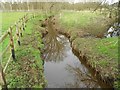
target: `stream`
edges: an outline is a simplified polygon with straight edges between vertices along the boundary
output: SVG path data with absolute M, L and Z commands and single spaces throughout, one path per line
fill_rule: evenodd
M 44 67 L 44 71 L 45 77 L 48 82 L 46 88 L 94 88 L 92 87 L 96 88 L 100 88 L 101 87 L 97 81 L 97 80 L 94 79 L 91 75 L 89 71 L 80 61 L 73 53 L 70 44 L 69 40 L 64 36 L 63 35 L 59 35 L 59 39 L 57 36 L 56 40 L 49 42 L 48 46 L 46 47 L 48 51 L 50 51 L 50 52 L 43 53 L 45 54 L 43 55 L 47 57 L 45 61 Z M 60 45 L 56 45 L 54 43 L 54 47 L 51 48 L 51 50 L 47 48 L 48 47 L 52 46 L 53 42 L 56 43 L 55 41 L 57 41 L 57 44 L 59 43 L 63 46 L 60 48 Z M 58 54 L 53 54 L 57 52 L 55 52 L 55 51 L 60 51 L 58 52 L 57 53 Z M 60 49 L 56 50 L 58 49 L 56 48 L 58 48 Z M 51 52 L 52 50 L 53 50 L 53 52 Z M 62 54 L 62 55 L 59 54 L 63 53 Z M 55 50 L 54 50 L 52 49 L 56 49 Z M 58 46 L 59 46 L 59 47 L 56 47 Z M 51 55 L 48 55 L 49 54 Z

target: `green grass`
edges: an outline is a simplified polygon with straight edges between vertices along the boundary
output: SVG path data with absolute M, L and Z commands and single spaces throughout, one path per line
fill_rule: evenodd
M 20 88 L 32 87 L 39 88 L 37 87 L 42 88 L 44 86 L 45 82 L 44 76 L 43 73 L 43 68 L 41 56 L 40 51 L 39 52 L 38 47 L 42 48 L 44 46 L 40 43 L 42 43 L 41 35 L 39 31 L 35 29 L 35 23 L 39 21 L 37 20 L 44 18 L 41 15 L 35 18 L 36 19 L 32 19 L 27 23 L 27 27 L 24 33 L 23 32 L 23 36 L 21 40 L 21 46 L 19 46 L 17 47 L 15 53 L 16 51 L 16 61 L 14 62 L 15 61 L 10 62 L 6 71 L 6 75 L 8 87 L 11 88 L 19 87 Z
M 26 14 L 28 12 L 1 12 L 0 14 L 1 20 L 0 24 L 1 22 L 0 26 L 1 24 L 2 26 L 0 33 L 0 36 L 4 34 L 9 28 L 11 26 L 15 24 L 15 22 L 16 22 Z M 2 50 L 3 52 L 9 43 L 9 36 L 1 43 L 0 44 L 0 53 L 2 53 Z M 14 27 L 13 32 L 13 36 L 16 32 L 16 29 Z M 32 14 L 32 11 L 31 13 L 29 12 L 29 16 L 32 16 L 30 14 Z M 38 13 L 36 13 L 36 15 L 42 13 L 40 12 Z M 42 16 L 42 18 L 45 18 L 45 16 Z M 14 42 L 16 42 L 15 40 Z
M 101 54 L 105 54 L 103 55 L 109 56 L 114 58 L 114 60 L 118 60 L 118 38 L 116 37 L 112 38 L 108 38 L 102 39 L 98 42 L 97 43 L 99 44 L 96 44 L 96 48 L 100 53 Z M 111 53 L 111 51 L 112 51 L 112 52 Z
M 2 14 L 2 33 L 4 33 L 7 29 L 8 31 L 8 28 L 14 24 L 16 23 L 14 22 L 16 22 L 26 14 L 26 12 L 3 12 L 1 13 L 0 14 L 1 16 Z
M 107 31 L 108 26 L 113 20 L 108 19 L 106 16 L 100 14 L 99 12 L 95 13 L 83 11 L 79 12 L 71 11 L 73 12 L 68 11 L 64 11 L 63 13 L 62 11 L 62 16 L 60 20 L 61 25 L 64 29 L 63 33 L 64 32 L 65 32 L 69 33 L 71 37 L 70 40 L 75 40 L 72 43 L 73 47 L 80 51 L 87 56 L 89 62 L 100 71 L 103 76 L 111 76 L 115 78 L 119 77 L 118 76 L 118 37 L 110 38 L 103 38 L 103 39 L 92 37 L 87 36 L 88 37 L 84 37 L 84 35 L 88 35 L 86 34 L 89 33 L 95 36 L 102 33 L 102 34 L 106 32 L 104 31 Z
M 0 32 L 0 36 L 4 34 L 9 28 L 11 26 L 15 24 L 15 22 L 19 21 L 19 19 L 23 17 L 26 13 L 29 13 L 29 18 L 32 14 L 32 12 L 1 12 L 0 15 L 2 21 L 1 22 L 2 27 Z M 2 50 L 3 52 L 9 43 L 9 36 L 7 36 L 5 40 L 1 43 L 0 44 L 0 53 L 2 53 Z M 17 36 L 15 35 L 16 33 L 16 28 L 14 28 L 13 31 L 13 35 Z M 40 13 L 42 12 L 37 13 L 36 15 Z M 14 42 L 15 43 L 16 43 L 15 39 Z M 41 17 L 44 18 L 44 16 Z
M 26 14 L 26 12 L 0 12 L 1 22 L 0 26 L 1 25 L 0 37 L 8 30 L 10 26 L 14 25 L 15 23 L 16 22 Z M 9 41 L 9 37 L 8 35 L 2 43 L 0 43 L 0 53 L 2 53 L 8 45 L 10 40 Z M 15 31 L 16 31 L 14 27 L 13 31 L 13 35 L 15 35 Z M 14 42 L 15 42 L 15 41 L 14 40 Z
M 112 77 L 116 79 L 118 76 L 119 75 L 118 70 L 118 53 L 119 55 L 118 50 L 118 39 L 117 37 L 113 38 L 98 39 L 96 38 L 82 38 L 78 37 L 73 41 L 73 45 L 76 49 L 77 50 L 81 51 L 84 55 L 85 54 L 88 59 L 88 62 L 90 62 L 92 66 L 96 68 L 100 71 L 102 76 L 108 77 Z
M 29 13 L 28 17 L 30 17 L 28 18 L 32 17 L 33 12 L 2 12 L 4 13 L 0 13 L 0 15 L 6 15 L 2 17 L 4 17 L 4 19 L 8 20 L 6 19 L 11 19 L 7 21 L 11 21 L 12 22 L 10 22 L 4 21 L 4 24 L 6 24 L 1 27 L 4 27 L 9 28 L 7 27 L 8 23 L 11 25 L 15 23 L 13 22 L 12 21 L 15 21 L 15 22 L 19 20 L 18 19 L 22 17 L 27 13 Z M 4 40 L 1 44 L 0 42 L 0 54 L 2 54 L 2 53 L 8 45 L 10 43 L 9 36 L 9 34 Z M 3 63 L 2 61 L 3 65 L 4 68 L 4 64 L 5 66 L 7 59 L 8 61 L 9 56 L 11 53 L 10 49 L 4 54 L 6 55 L 3 55 L 2 59 Z M 13 31 L 13 35 L 15 35 L 14 44 L 15 46 L 19 46 L 17 45 L 16 34 L 16 30 L 15 29 L 17 28 L 14 28 Z M 34 14 L 38 15 L 42 13 L 41 12 L 37 13 Z M 41 17 L 42 19 L 45 18 L 43 15 Z M 31 27 L 28 27 L 28 29 L 31 29 Z M 7 13 L 9 16 L 10 17 L 7 17 Z M 28 33 L 30 33 L 33 31 L 30 32 L 29 30 Z M 16 19 L 16 21 L 14 20 Z M 17 15 L 19 16 L 16 16 Z M 24 33 L 23 34 L 24 36 Z
M 91 38 L 76 38 L 74 42 L 72 42 L 76 45 L 76 49 L 77 48 L 87 55 L 89 56 L 87 57 L 91 57 L 88 59 L 92 58 L 90 59 L 95 59 L 96 62 L 101 63 L 100 65 L 102 65 L 102 63 L 104 64 L 104 61 L 111 63 L 113 67 L 118 65 L 116 65 L 118 61 L 118 39 L 117 37 L 115 38 L 107 38 L 103 39 Z M 107 64 L 106 67 L 108 67 Z M 103 61 L 101 60 L 105 60 Z M 110 65 L 109 67 L 111 67 Z
M 1 30 L 4 30 L 2 32 L 2 36 L 11 25 L 15 24 L 15 22 L 16 22 L 26 14 L 28 12 L 2 12 L 4 13 L 0 13 L 0 15 L 4 15 L 2 17 L 3 22 L 2 20 L 2 28 L 5 28 Z M 1 44 L 0 42 L 0 53 L 1 55 L 3 51 L 4 53 L 4 51 L 10 42 L 9 34 L 4 40 Z M 10 49 L 5 53 L 6 54 L 2 56 L 2 58 L 3 60 L 1 61 L 5 61 L 1 63 L 3 63 L 3 67 L 4 66 L 9 57 L 10 53 L 11 55 L 11 50 Z M 13 31 L 12 35 L 14 36 L 14 44 L 16 47 L 17 43 L 16 33 L 16 29 L 14 26 Z M 29 13 L 28 18 L 30 18 L 32 14 L 33 13 Z
M 62 14 L 61 22 L 65 27 L 69 28 L 73 28 L 74 27 L 79 28 L 86 25 L 87 24 L 94 18 L 100 16 L 98 12 L 97 14 L 89 11 L 82 11 L 78 12 L 74 11 L 70 12 L 63 11 Z
M 61 14 L 61 18 L 59 20 L 61 24 L 61 26 L 66 28 L 66 31 L 73 31 L 73 30 L 75 31 L 79 29 L 80 31 L 80 29 L 85 32 L 91 33 L 91 34 L 96 36 L 97 35 L 101 35 L 99 34 L 103 35 L 103 33 L 109 28 L 109 24 L 110 26 L 112 21 L 113 23 L 114 19 L 111 19 L 106 16 L 105 16 L 99 12 L 97 11 L 98 12 L 86 11 L 82 11 L 78 12 L 74 11 L 62 11 Z

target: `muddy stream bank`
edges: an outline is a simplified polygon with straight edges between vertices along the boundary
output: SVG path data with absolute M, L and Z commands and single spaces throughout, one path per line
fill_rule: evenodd
M 44 56 L 46 56 L 44 67 L 44 73 L 45 77 L 48 82 L 46 88 L 110 88 L 112 87 L 107 84 L 102 82 L 102 80 L 96 78 L 96 74 L 94 70 L 90 69 L 90 66 L 86 64 L 86 62 L 82 60 L 79 60 L 78 54 L 75 50 L 71 48 L 70 40 L 63 35 L 60 35 L 58 36 L 62 38 L 61 39 L 57 39 L 59 43 L 60 42 L 61 42 L 65 45 L 63 45 L 61 51 L 57 52 L 57 56 L 55 53 L 56 56 L 54 56 L 54 52 L 51 52 L 51 50 L 46 53 L 44 53 Z M 52 50 L 52 48 L 56 49 L 60 47 L 51 47 Z M 48 52 L 49 53 L 51 57 L 48 56 Z M 62 52 L 62 56 L 61 54 Z
M 72 49 L 70 45 L 70 44 L 69 40 L 65 37 L 66 36 L 60 35 L 64 40 L 64 48 L 63 53 L 64 51 L 64 57 L 63 55 L 60 59 L 59 57 L 59 61 L 55 61 L 56 59 L 54 61 L 54 57 L 50 62 L 49 60 L 45 61 L 44 68 L 44 72 L 47 82 L 48 80 L 48 84 L 47 88 L 59 88 L 63 87 L 66 88 L 66 87 L 70 88 L 75 87 L 73 88 L 92 87 L 101 87 L 98 83 L 94 78 L 90 76 L 90 72 L 88 70 L 79 60 L 79 58 L 78 58 L 73 54 Z
M 48 82 L 46 88 L 112 88 L 112 87 L 109 83 L 105 81 L 100 78 L 99 74 L 100 73 L 96 71 L 86 62 L 86 58 L 84 55 L 82 58 L 80 57 L 79 56 L 80 53 L 72 47 L 71 43 L 72 43 L 69 39 L 70 36 L 65 33 L 61 32 L 57 32 L 54 26 L 55 25 L 48 21 L 47 28 L 47 32 L 43 33 L 43 41 L 45 45 L 44 51 L 43 54 L 45 62 L 44 65 L 44 73 L 45 77 Z

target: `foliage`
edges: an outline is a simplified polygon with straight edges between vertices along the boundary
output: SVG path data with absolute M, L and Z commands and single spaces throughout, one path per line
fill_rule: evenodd
M 78 11 L 83 10 L 91 10 L 89 9 L 94 10 L 99 4 L 99 2 L 84 2 L 86 3 L 81 2 L 72 4 L 74 3 L 63 2 L 65 1 L 57 2 L 45 2 L 41 1 L 43 2 L 36 1 L 34 2 L 24 2 L 20 3 L 20 2 L 15 3 L 17 2 L 11 3 L 7 3 L 9 2 L 3 3 L 1 3 L 1 8 L 6 11 L 7 10 L 16 10 L 14 11 L 19 10 L 29 10 L 27 11 L 32 10 L 44 10 L 42 11 L 50 10 L 50 8 L 53 4 L 53 9 L 51 10 L 55 11 L 55 10 L 59 11 L 60 9 L 65 10 L 80 10 Z M 106 5 L 101 5 L 104 6 Z

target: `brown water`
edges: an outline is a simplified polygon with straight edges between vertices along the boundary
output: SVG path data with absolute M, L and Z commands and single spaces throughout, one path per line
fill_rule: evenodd
M 91 88 L 100 88 L 100 84 L 99 86 L 98 81 L 93 78 L 86 67 L 82 64 L 81 63 L 79 59 L 73 54 L 72 49 L 70 45 L 70 43 L 68 39 L 62 35 L 59 35 L 59 37 L 56 37 L 56 40 L 53 40 L 57 42 L 49 42 L 48 46 L 46 47 L 46 48 L 50 51 L 43 54 L 46 56 L 46 60 L 44 66 L 44 71 L 45 77 L 48 82 L 47 88 L 86 88 L 84 87 Z M 53 54 L 57 52 L 50 52 L 53 51 L 57 51 L 57 45 L 56 47 L 55 43 L 60 44 L 58 48 L 59 52 L 56 53 L 58 54 Z M 52 46 L 50 45 L 54 44 L 54 47 L 48 48 L 47 47 Z M 49 56 L 48 54 L 49 52 Z M 54 56 L 55 55 L 57 56 Z

